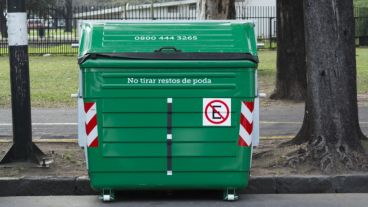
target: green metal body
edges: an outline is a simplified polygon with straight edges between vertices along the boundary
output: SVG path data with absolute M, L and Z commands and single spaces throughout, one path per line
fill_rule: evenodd
M 135 60 L 112 58 L 87 59 L 80 66 L 82 77 L 82 95 L 85 102 L 96 102 L 99 146 L 95 148 L 87 148 L 88 170 L 92 187 L 98 190 L 107 189 L 225 189 L 229 188 L 240 189 L 245 187 L 248 182 L 251 157 L 251 148 L 238 146 L 239 125 L 241 101 L 254 100 L 256 93 L 256 62 L 236 60 Z M 249 53 L 256 56 L 256 44 L 252 24 L 237 22 L 211 22 L 203 23 L 194 22 L 190 23 L 123 23 L 85 24 L 83 28 L 79 56 L 94 52 L 152 52 L 164 46 L 171 46 L 186 52 L 234 52 Z M 203 98 L 231 98 L 231 126 L 203 126 Z M 167 176 L 167 98 L 172 98 L 172 176 Z

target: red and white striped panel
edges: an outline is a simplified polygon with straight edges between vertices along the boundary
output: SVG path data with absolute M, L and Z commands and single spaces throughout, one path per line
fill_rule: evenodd
M 250 102 L 244 101 L 245 102 L 241 102 L 241 106 L 240 123 L 240 128 L 239 132 L 238 145 L 247 147 L 251 146 L 252 142 L 253 123 L 254 109 L 254 102 Z
M 87 146 L 90 147 L 98 147 L 98 135 L 97 116 L 96 103 L 94 102 L 86 102 L 84 103 L 85 115 L 85 120 L 87 140 Z

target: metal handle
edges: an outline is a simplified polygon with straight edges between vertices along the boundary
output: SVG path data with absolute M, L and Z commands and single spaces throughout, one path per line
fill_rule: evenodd
M 181 52 L 183 51 L 179 50 L 175 47 L 169 46 L 164 46 L 166 47 L 161 47 L 160 49 L 153 51 L 156 52 L 164 52 L 165 50 L 170 51 L 177 52 Z
M 259 93 L 259 97 L 262 98 L 266 98 L 267 96 L 267 94 L 265 93 Z

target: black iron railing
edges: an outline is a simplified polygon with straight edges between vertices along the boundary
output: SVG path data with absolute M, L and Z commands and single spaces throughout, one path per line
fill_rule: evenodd
M 29 53 L 37 55 L 42 54 L 51 54 L 74 55 L 77 53 L 77 48 L 70 47 L 74 43 L 78 43 L 79 35 L 79 25 L 86 20 L 116 20 L 120 21 L 131 20 L 195 20 L 197 16 L 197 11 L 195 3 L 173 5 L 159 4 L 109 6 L 84 6 L 69 8 L 63 7 L 43 9 L 42 11 L 28 11 Z M 256 33 L 258 41 L 266 48 L 276 48 L 276 8 L 272 6 L 248 6 L 244 4 L 237 4 L 236 9 L 237 19 L 248 20 L 254 21 L 256 25 Z M 356 38 L 363 38 L 368 36 L 368 8 L 355 8 Z M 0 14 L 0 55 L 7 55 L 8 51 L 6 25 L 6 11 Z

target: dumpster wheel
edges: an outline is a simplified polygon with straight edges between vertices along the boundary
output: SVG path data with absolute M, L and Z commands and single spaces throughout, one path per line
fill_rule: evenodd
M 226 201 L 235 201 L 239 199 L 239 197 L 236 189 L 234 188 L 226 188 L 228 189 L 224 190 L 223 199 Z
M 100 196 L 99 197 L 100 200 L 104 202 L 111 202 L 115 200 L 115 192 L 113 190 L 109 189 L 103 189 Z

